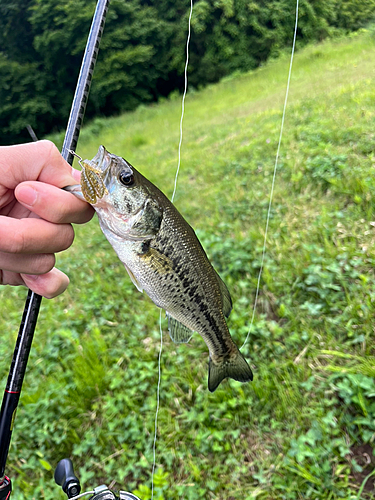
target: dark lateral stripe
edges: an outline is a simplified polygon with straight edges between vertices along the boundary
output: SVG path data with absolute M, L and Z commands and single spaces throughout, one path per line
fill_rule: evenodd
M 212 329 L 212 331 L 204 332 L 211 340 L 213 344 L 219 344 L 220 350 L 220 354 L 228 354 L 228 345 L 226 340 L 223 336 L 220 328 L 215 319 L 209 311 L 203 313 L 207 321 Z M 229 330 L 228 335 L 229 337 Z

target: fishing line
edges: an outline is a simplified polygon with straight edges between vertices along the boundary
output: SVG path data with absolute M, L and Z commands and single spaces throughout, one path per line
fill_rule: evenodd
M 188 23 L 188 34 L 186 46 L 186 59 L 184 73 L 184 78 L 185 82 L 184 91 L 182 99 L 181 111 L 180 128 L 180 136 L 178 150 L 178 164 L 176 173 L 175 178 L 174 188 L 171 200 L 173 204 L 177 186 L 177 181 L 180 169 L 181 159 L 181 149 L 183 134 L 183 122 L 185 106 L 185 98 L 186 98 L 188 82 L 187 73 L 189 58 L 189 48 L 191 33 L 191 20 L 193 9 L 193 0 L 190 0 L 190 11 Z
M 154 490 L 154 475 L 156 464 L 156 450 L 157 432 L 157 428 L 158 416 L 160 404 L 160 396 L 161 374 L 161 358 L 163 343 L 162 320 L 162 310 L 160 310 L 159 320 L 160 338 L 160 346 L 158 358 L 158 373 L 157 396 L 157 403 L 155 415 L 154 430 L 153 453 L 152 478 L 151 479 L 152 487 L 151 496 L 151 500 L 153 500 Z
M 193 7 L 193 0 L 190 0 L 190 10 L 188 22 L 188 33 L 186 47 L 186 59 L 184 71 L 184 91 L 182 99 L 180 127 L 180 134 L 178 150 L 178 163 L 174 183 L 174 188 L 171 200 L 173 202 L 175 195 L 177 186 L 177 182 L 180 169 L 181 159 L 181 149 L 183 133 L 183 121 L 188 82 L 187 73 L 189 58 L 189 49 L 191 33 L 191 22 Z M 153 500 L 154 494 L 154 476 L 156 464 L 156 450 L 157 432 L 158 416 L 160 405 L 161 368 L 161 358 L 163 343 L 162 320 L 162 310 L 160 310 L 159 322 L 160 336 L 160 346 L 158 358 L 158 373 L 157 396 L 157 402 L 155 415 L 154 430 L 153 453 L 153 459 L 151 483 L 152 486 L 151 491 L 151 500 Z
M 244 347 L 247 342 L 252 330 L 259 294 L 260 286 L 260 282 L 264 264 L 266 249 L 269 224 L 276 176 L 283 133 L 284 124 L 290 84 L 293 61 L 294 56 L 298 21 L 298 16 L 299 0 L 296 0 L 296 6 L 295 23 L 293 41 L 287 84 L 283 110 L 280 131 L 278 144 L 275 161 L 268 208 L 265 231 L 262 253 L 260 270 L 259 270 L 253 311 L 250 326 L 246 338 L 240 349 Z

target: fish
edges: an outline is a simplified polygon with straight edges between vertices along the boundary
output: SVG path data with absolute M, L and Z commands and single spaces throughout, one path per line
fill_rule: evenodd
M 226 320 L 232 309 L 232 300 L 227 287 L 211 264 L 193 229 L 163 192 L 124 159 L 107 151 L 104 146 L 100 146 L 97 153 L 92 160 L 83 160 L 79 157 L 82 170 L 81 183 L 63 188 L 91 204 L 96 211 L 101 229 L 123 264 L 136 288 L 141 292 L 145 292 L 158 307 L 164 309 L 168 318 L 168 328 L 171 339 L 177 343 L 189 342 L 194 331 L 198 333 L 207 345 L 209 353 L 208 390 L 213 393 L 221 382 L 228 377 L 241 382 L 247 382 L 253 379 L 252 370 L 230 335 Z

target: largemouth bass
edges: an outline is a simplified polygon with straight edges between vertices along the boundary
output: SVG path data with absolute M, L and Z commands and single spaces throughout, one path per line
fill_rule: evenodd
M 210 263 L 194 231 L 164 194 L 124 159 L 108 152 L 102 145 L 93 159 L 80 162 L 82 169 L 81 185 L 69 186 L 65 189 L 91 204 L 97 212 L 101 229 L 124 265 L 138 291 L 145 291 L 155 304 L 166 311 L 170 336 L 174 342 L 187 342 L 195 331 L 199 333 L 208 347 L 209 357 L 208 389 L 213 393 L 223 379 L 229 377 L 241 382 L 252 381 L 252 372 L 248 364 L 231 337 L 225 320 L 233 307 L 228 289 Z

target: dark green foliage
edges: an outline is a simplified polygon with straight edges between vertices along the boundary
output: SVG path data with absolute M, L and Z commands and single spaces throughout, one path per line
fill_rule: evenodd
M 26 125 L 30 124 L 38 130 L 37 125 L 40 121 L 53 119 L 54 112 L 50 102 L 44 95 L 44 82 L 38 79 L 38 64 L 25 62 L 23 63 L 7 58 L 4 54 L 0 53 L 0 107 L 1 111 L 0 118 L 0 128 L 3 139 L 3 143 L 9 142 L 12 137 L 17 138 L 19 133 L 24 130 Z M 21 134 L 18 138 L 25 137 L 25 134 Z M 46 132 L 45 127 L 41 131 Z
M 101 47 L 101 55 L 95 73 L 91 99 L 91 111 L 109 113 L 133 109 L 140 103 L 155 100 L 158 95 L 157 87 L 159 79 L 168 74 L 168 52 L 167 48 L 170 41 L 171 28 L 169 24 L 160 17 L 153 6 L 144 5 L 138 0 L 127 2 L 120 0 L 114 0 L 110 6 L 105 34 Z
M 10 2 L 0 0 L 0 144 L 23 141 L 28 138 L 25 126 L 31 124 L 40 138 L 50 131 L 65 128 L 84 48 L 95 6 L 95 0 L 80 0 L 63 2 L 59 0 L 14 0 Z M 154 101 L 176 89 L 182 89 L 189 7 L 189 0 L 127 0 L 113 0 L 110 6 L 87 111 L 87 119 L 99 114 L 108 115 L 136 108 L 139 103 Z M 219 0 L 215 1 L 199 0 L 195 2 L 192 24 L 189 75 L 190 85 L 196 88 L 218 80 L 236 70 L 245 71 L 255 68 L 272 56 L 276 56 L 284 47 L 290 47 L 294 28 L 295 2 L 291 0 Z M 307 42 L 359 28 L 374 17 L 375 0 L 301 0 L 299 13 L 298 46 Z

